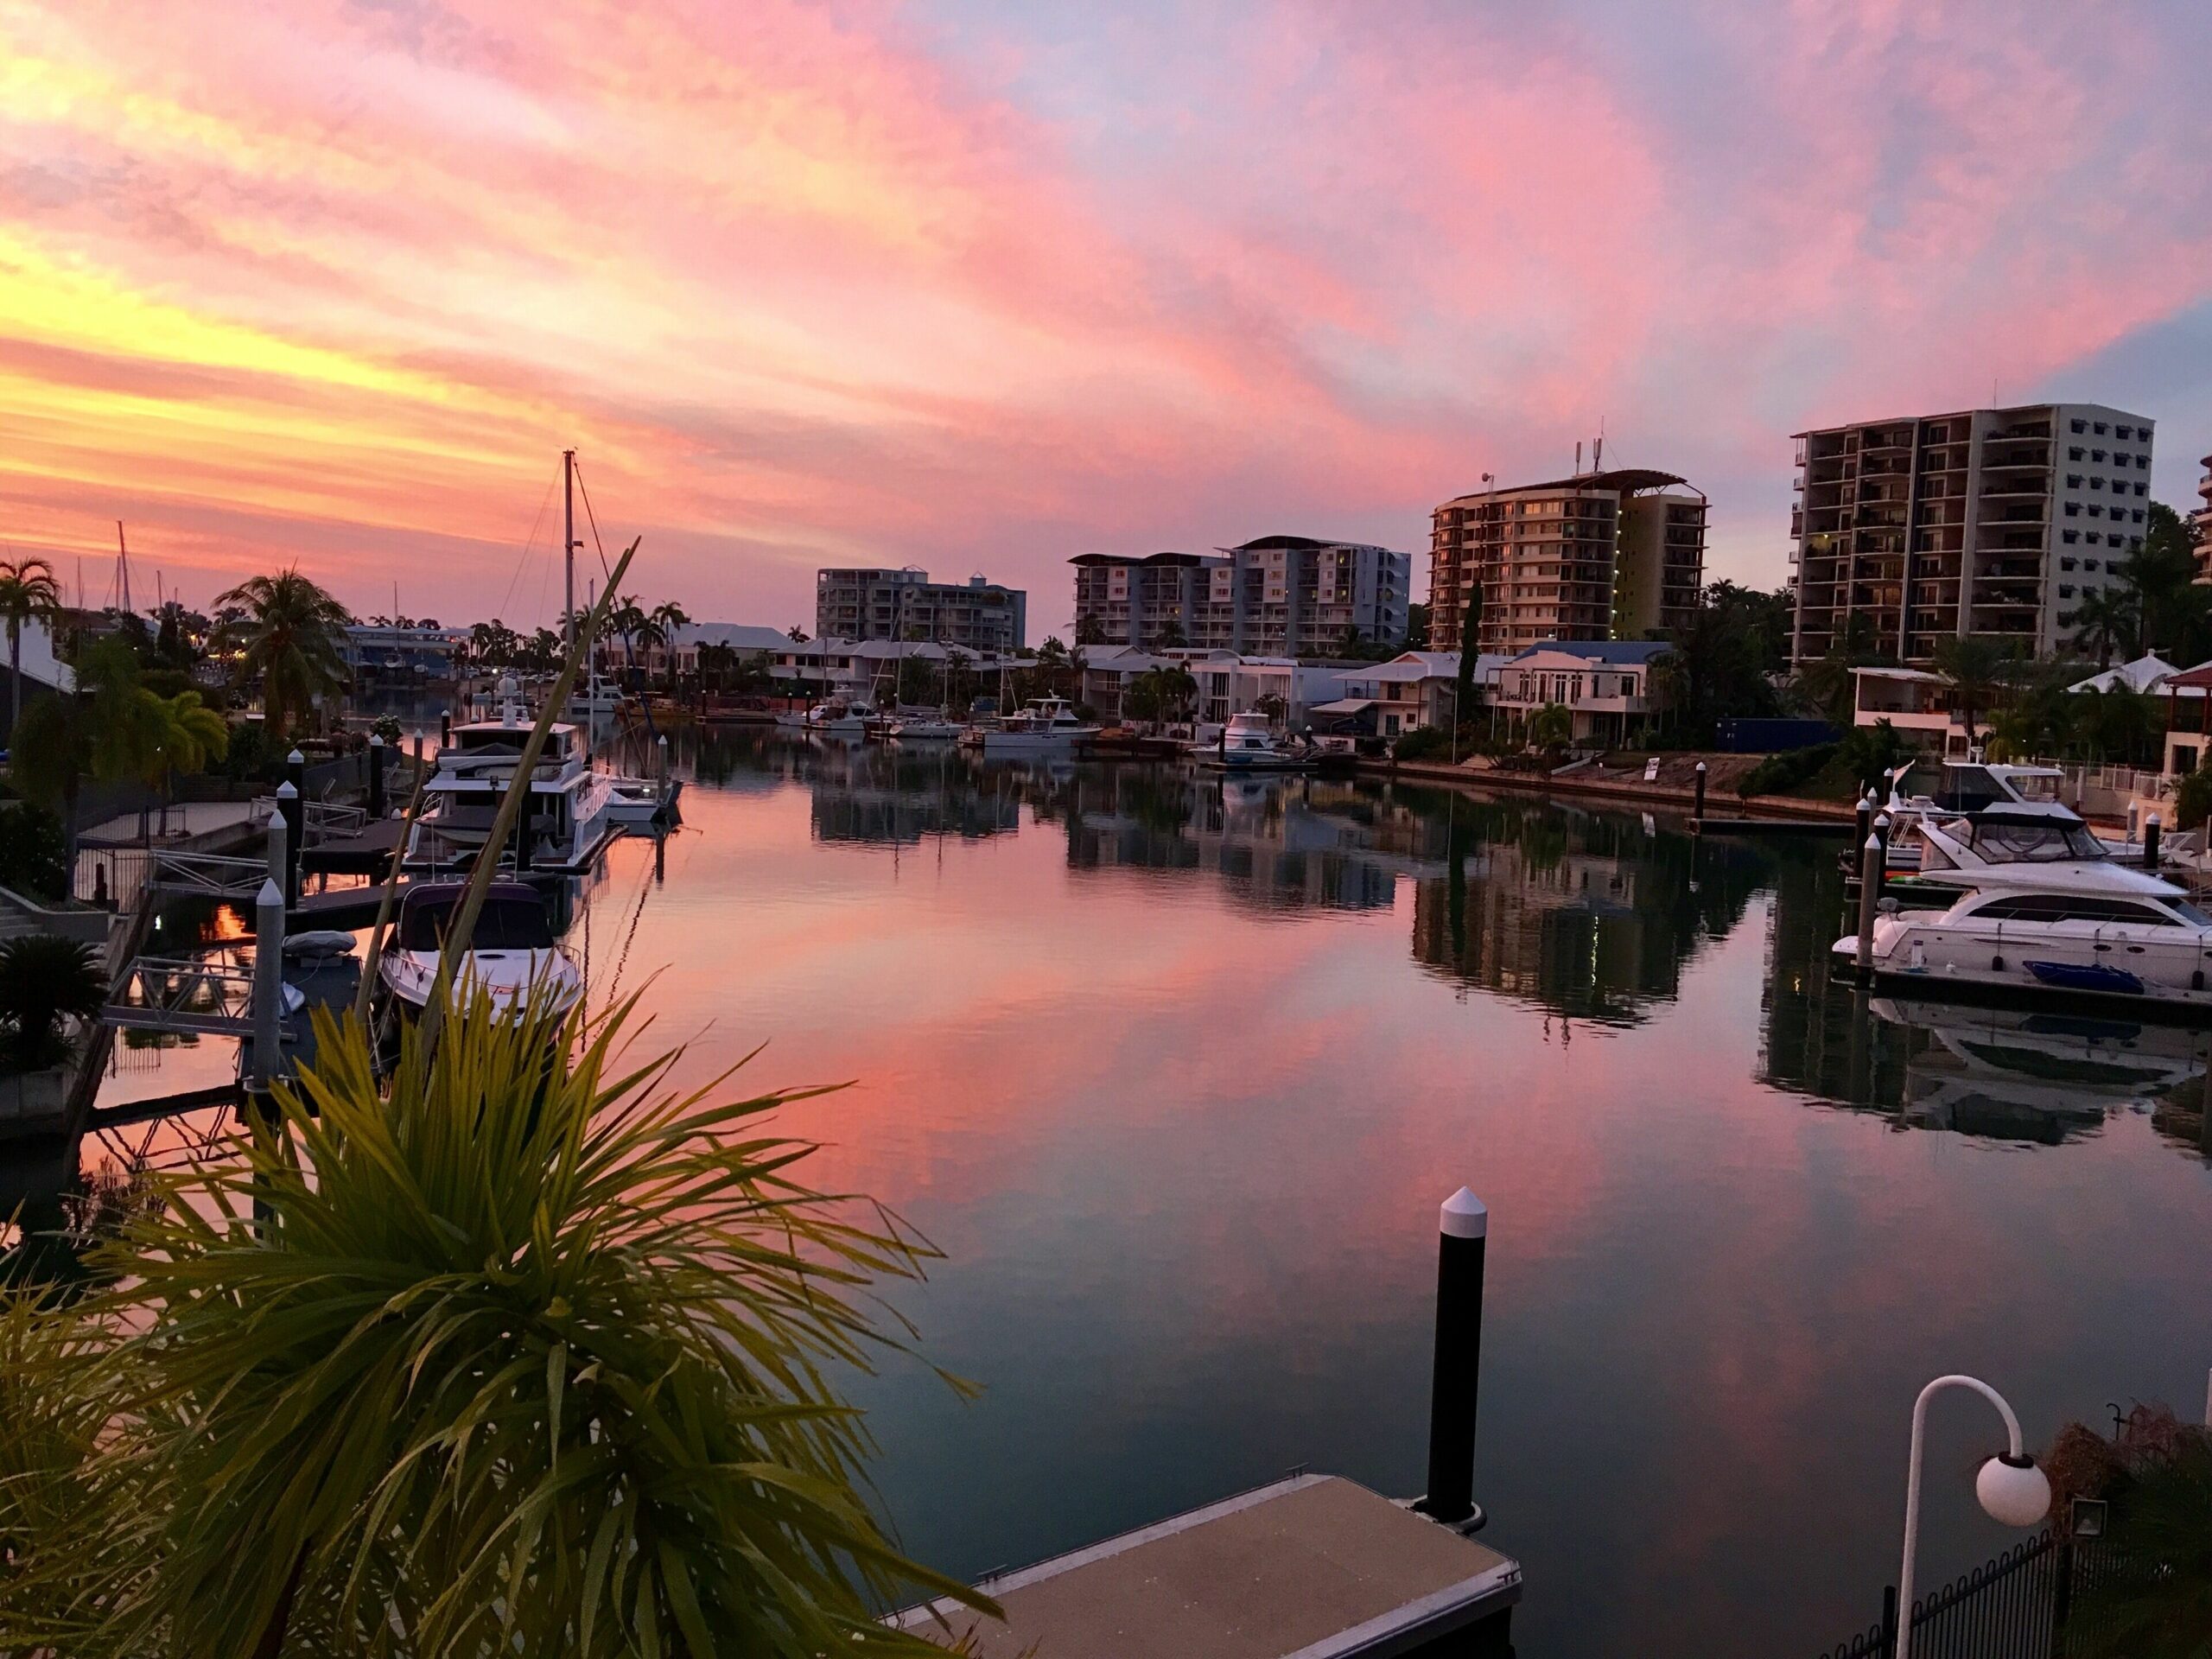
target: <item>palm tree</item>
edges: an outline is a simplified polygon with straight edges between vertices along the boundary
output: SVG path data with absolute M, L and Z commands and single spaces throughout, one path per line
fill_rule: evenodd
M 22 794 L 60 814 L 63 821 L 65 880 L 73 879 L 77 851 L 78 804 L 83 783 L 89 778 L 110 779 L 145 775 L 146 756 L 162 732 L 158 716 L 148 710 L 148 695 L 139 683 L 137 658 L 121 639 L 104 639 L 81 656 L 76 665 L 77 690 L 43 698 L 32 705 L 10 741 L 10 778 Z
M 2100 671 L 2108 668 L 2116 651 L 2131 658 L 2135 653 L 2140 614 L 2140 599 L 2123 588 L 2099 588 L 2087 590 L 2075 610 L 2075 632 L 2073 642 L 2076 649 L 2096 657 Z
M 667 680 L 672 692 L 676 683 L 675 646 L 681 630 L 690 623 L 691 619 L 681 605 L 671 600 L 654 607 L 649 617 L 659 632 L 661 646 L 670 652 L 667 666 Z
M 11 1070 L 29 1070 L 60 1064 L 68 1052 L 60 1026 L 64 1017 L 86 1021 L 96 1018 L 107 1001 L 107 980 L 89 945 L 54 935 L 33 933 L 0 942 L 0 1058 Z
M 1529 741 L 1537 748 L 1566 748 L 1573 741 L 1573 713 L 1566 705 L 1555 702 L 1545 704 L 1529 717 L 1528 730 Z
M 1986 709 L 2014 673 L 2018 658 L 2013 643 L 1986 635 L 1948 635 L 1938 640 L 1933 654 L 1936 670 L 1948 685 L 1962 717 L 1968 751 L 1977 747 L 1977 715 Z
M 165 700 L 147 690 L 141 694 L 152 700 L 158 713 L 159 736 L 154 750 L 164 799 L 164 827 L 168 805 L 175 798 L 176 778 L 198 774 L 222 760 L 228 748 L 230 728 L 219 712 L 206 707 L 200 691 L 189 688 Z
M 23 626 L 35 620 L 54 623 L 61 613 L 61 594 L 50 565 L 41 558 L 29 558 L 17 562 L 0 561 L 0 620 L 4 620 L 11 676 L 10 730 L 21 720 L 22 711 L 21 642 Z
M 934 1252 L 881 1212 L 856 1217 L 798 1178 L 810 1146 L 773 1133 L 763 1120 L 798 1093 L 721 1103 L 665 1088 L 673 1055 L 639 1067 L 620 1054 L 629 1003 L 593 1024 L 536 1001 L 511 1020 L 479 998 L 453 1012 L 431 1059 L 411 1032 L 385 1086 L 359 1023 L 316 1013 L 315 1064 L 276 1096 L 274 1124 L 234 1135 L 221 1159 L 159 1181 L 160 1205 L 93 1252 L 101 1288 L 39 1312 L 78 1340 L 3 1341 L 66 1405 L 86 1381 L 60 1375 L 66 1355 L 105 1395 L 103 1432 L 44 1446 L 35 1491 L 78 1497 L 42 1506 L 35 1535 L 10 1534 L 10 1594 L 0 1606 L 0 1649 L 138 1653 L 404 1652 L 437 1659 L 493 1653 L 910 1656 L 944 1652 L 877 1621 L 880 1606 L 913 1588 L 995 1611 L 984 1599 L 900 1557 L 871 1516 L 859 1483 L 867 1437 L 826 1375 L 897 1349 L 858 1301 L 873 1278 L 915 1276 Z M 99 1621 L 63 1641 L 30 1619 L 57 1605 Z
M 292 721 L 310 708 L 315 697 L 338 689 L 346 677 L 339 641 L 352 617 L 336 599 L 295 568 L 273 576 L 256 576 L 218 596 L 217 606 L 242 606 L 245 616 L 228 629 L 226 643 L 243 652 L 240 666 L 245 677 L 260 678 L 266 725 L 271 744 L 281 743 L 289 734 Z

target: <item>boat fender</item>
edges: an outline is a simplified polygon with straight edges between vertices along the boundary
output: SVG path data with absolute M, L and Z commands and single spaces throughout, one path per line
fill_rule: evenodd
M 1993 957 L 1991 965 L 1993 971 L 2004 971 L 2005 965 L 2005 961 L 2001 955 Z

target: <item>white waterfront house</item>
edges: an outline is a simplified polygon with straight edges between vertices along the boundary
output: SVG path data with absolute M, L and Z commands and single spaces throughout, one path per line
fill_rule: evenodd
M 1126 690 L 1140 676 L 1157 667 L 1179 667 L 1189 673 L 1197 685 L 1193 717 L 1200 722 L 1224 723 L 1233 714 L 1253 711 L 1274 700 L 1281 701 L 1282 723 L 1292 730 L 1304 728 L 1320 707 L 1341 696 L 1344 677 L 1353 670 L 1343 664 L 1307 664 L 1289 658 L 1248 656 L 1221 650 L 1180 649 L 1144 652 L 1121 644 L 1076 647 L 1082 664 L 1079 698 L 1105 721 L 1121 718 Z
M 1623 743 L 1663 707 L 1652 685 L 1653 665 L 1672 648 L 1663 641 L 1552 640 L 1529 647 L 1498 668 L 1486 694 L 1494 713 L 1516 724 L 1523 722 L 1538 709 L 1555 703 L 1566 707 L 1573 716 L 1573 743 Z
M 1414 650 L 1382 662 L 1345 668 L 1342 696 L 1338 700 L 1314 709 L 1316 714 L 1337 720 L 1354 720 L 1363 728 L 1371 718 L 1375 734 L 1387 738 L 1431 727 L 1448 728 L 1455 721 L 1460 652 Z M 1505 653 L 1479 653 L 1473 677 L 1476 694 L 1463 717 L 1472 718 L 1476 705 L 1489 696 L 1498 672 L 1512 659 Z

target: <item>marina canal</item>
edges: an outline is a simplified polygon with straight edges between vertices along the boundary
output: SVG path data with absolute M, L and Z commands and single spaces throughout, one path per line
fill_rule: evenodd
M 684 734 L 684 828 L 664 845 L 623 840 L 563 907 L 596 999 L 650 982 L 651 1041 L 688 1046 L 682 1077 L 703 1083 L 765 1042 L 730 1088 L 854 1081 L 850 1090 L 792 1109 L 786 1126 L 829 1142 L 814 1178 L 887 1203 L 948 1253 L 926 1285 L 894 1294 L 931 1359 L 982 1387 L 972 1402 L 897 1357 L 855 1389 L 880 1443 L 880 1496 L 910 1549 L 963 1576 L 1020 1564 L 1309 1465 L 1409 1496 L 1424 1466 L 1436 1203 L 1465 1181 L 1492 1211 L 1477 1495 L 1529 1579 L 1515 1635 L 1523 1655 L 1802 1654 L 1872 1618 L 1894 1560 L 1910 1402 L 1929 1376 L 1967 1370 L 2002 1386 L 2041 1442 L 2066 1418 L 2104 1423 L 2107 1401 L 2163 1398 L 2193 1415 L 2212 1357 L 2212 1174 L 2200 1149 L 2201 1035 L 1876 1002 L 1862 1021 L 1826 966 L 1844 903 L 1834 842 L 1696 841 L 1667 822 L 1540 800 L 1320 779 L 1220 779 L 1169 766 L 980 762 L 955 753 Z M 1939 1407 L 1923 1572 L 1948 1578 L 2010 1541 L 1975 1512 L 1965 1473 L 1992 1447 L 1980 1416 Z M 119 1048 L 103 1105 L 227 1077 L 229 1045 Z M 94 1173 L 188 1140 L 207 1116 L 86 1144 Z M 19 1193 L 59 1173 L 18 1167 Z

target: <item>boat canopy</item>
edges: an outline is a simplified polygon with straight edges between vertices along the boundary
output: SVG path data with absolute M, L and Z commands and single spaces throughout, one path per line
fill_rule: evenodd
M 2055 804 L 2040 807 L 2024 803 L 1990 807 L 1971 821 L 1965 840 L 1966 846 L 1980 859 L 1991 864 L 2107 859 L 2109 852 L 2075 813 Z
M 552 949 L 555 943 L 543 902 L 532 887 L 520 882 L 495 882 L 490 887 L 470 943 L 471 950 L 537 950 Z M 464 883 L 440 882 L 417 885 L 404 895 L 397 926 L 399 949 L 410 951 L 438 951 L 467 890 Z

